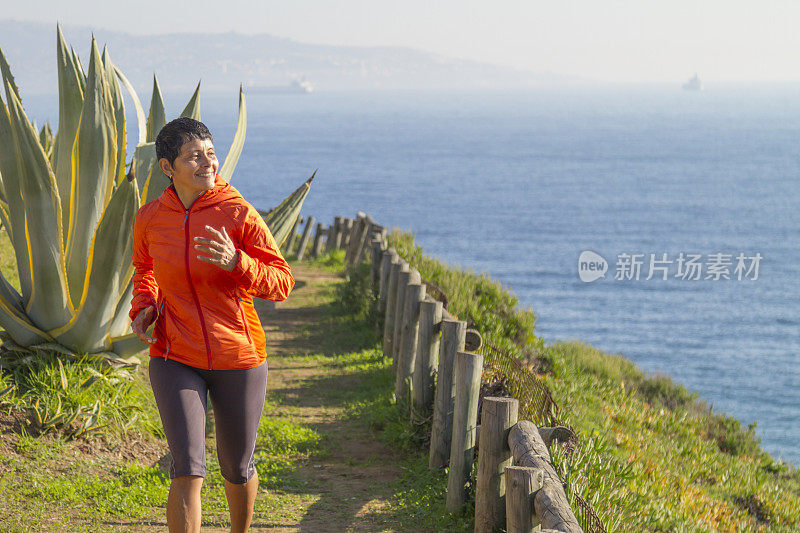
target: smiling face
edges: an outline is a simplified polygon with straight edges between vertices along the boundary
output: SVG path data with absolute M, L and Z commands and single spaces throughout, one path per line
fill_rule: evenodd
M 218 161 L 215 155 L 212 139 L 200 139 L 194 138 L 181 145 L 180 152 L 172 165 L 166 158 L 159 159 L 159 164 L 164 172 L 171 177 L 176 190 L 185 207 L 189 207 L 193 201 L 205 191 L 213 188 L 218 167 Z

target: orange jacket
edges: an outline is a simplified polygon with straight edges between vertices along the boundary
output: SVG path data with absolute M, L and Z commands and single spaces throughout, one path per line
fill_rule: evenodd
M 266 359 L 264 331 L 253 305 L 252 296 L 278 301 L 286 300 L 295 283 L 290 268 L 282 256 L 274 239 L 260 215 L 234 188 L 217 175 L 214 187 L 195 200 L 188 210 L 184 207 L 172 185 L 158 198 L 141 207 L 135 219 L 133 243 L 133 295 L 129 316 L 133 320 L 143 308 L 153 304 L 157 313 L 153 332 L 156 342 L 150 346 L 150 357 L 164 356 L 197 368 L 212 369 L 239 369 L 256 367 Z M 231 272 L 197 259 L 194 236 L 213 237 L 205 228 L 206 224 L 220 231 L 223 225 L 239 252 L 239 261 Z

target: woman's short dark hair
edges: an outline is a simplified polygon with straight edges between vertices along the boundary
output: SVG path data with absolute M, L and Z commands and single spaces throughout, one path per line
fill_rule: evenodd
M 194 139 L 204 140 L 208 139 L 213 141 L 211 134 L 207 127 L 202 122 L 186 117 L 180 117 L 169 122 L 158 132 L 155 142 L 155 146 L 157 159 L 165 158 L 173 165 L 180 152 L 182 145 Z

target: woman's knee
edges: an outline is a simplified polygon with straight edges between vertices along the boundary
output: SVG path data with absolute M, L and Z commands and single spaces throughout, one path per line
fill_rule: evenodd
M 241 461 L 234 458 L 219 457 L 220 469 L 222 477 L 229 482 L 235 484 L 242 484 L 246 483 L 256 475 L 256 471 L 253 457 L 248 461 Z

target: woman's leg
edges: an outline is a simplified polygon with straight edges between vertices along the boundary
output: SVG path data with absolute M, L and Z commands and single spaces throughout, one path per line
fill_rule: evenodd
M 167 521 L 169 533 L 199 533 L 201 524 L 201 489 L 204 478 L 200 476 L 189 476 L 174 477 L 171 482 L 167 504 Z
M 222 475 L 225 480 L 225 488 L 231 516 L 232 533 L 246 532 L 252 519 L 255 499 L 258 489 L 258 479 L 254 462 L 254 453 L 258 428 L 265 400 L 267 377 L 267 361 L 259 366 L 251 369 L 215 371 L 209 379 L 209 391 L 214 410 L 218 456 Z
M 199 532 L 201 520 L 201 488 L 205 471 L 205 428 L 207 384 L 195 369 L 178 362 L 161 358 L 151 358 L 148 369 L 152 387 L 172 457 L 170 468 L 171 483 L 167 505 L 167 521 L 170 533 Z
M 228 502 L 231 520 L 231 533 L 244 533 L 249 529 L 253 514 L 255 501 L 258 490 L 258 476 L 256 471 L 250 480 L 245 483 L 241 484 L 232 483 L 227 480 L 224 481 L 226 497 Z

